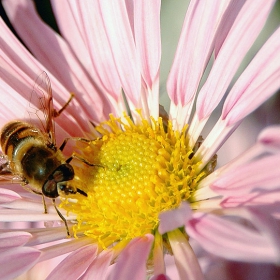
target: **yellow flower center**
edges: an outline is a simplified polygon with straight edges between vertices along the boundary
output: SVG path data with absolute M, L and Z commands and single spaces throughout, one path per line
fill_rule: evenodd
M 79 188 L 83 189 L 89 196 L 76 195 L 74 201 L 70 199 L 64 201 L 61 206 L 77 215 L 77 224 L 74 229 L 76 235 L 81 232 L 93 238 L 104 246 L 108 246 L 114 242 L 122 240 L 129 240 L 135 237 L 154 232 L 157 228 L 159 221 L 158 217 L 160 212 L 178 207 L 182 201 L 190 201 L 199 180 L 207 174 L 203 172 L 197 173 L 198 162 L 194 163 L 192 159 L 193 151 L 188 148 L 188 139 L 186 135 L 187 126 L 181 131 L 174 131 L 170 121 L 165 128 L 161 118 L 157 120 L 151 119 L 151 123 L 143 118 L 140 124 L 134 124 L 129 117 L 125 116 L 127 122 L 123 123 L 120 119 L 110 116 L 110 120 L 100 125 L 96 130 L 103 136 L 93 141 L 83 150 L 83 157 L 88 161 L 99 165 L 94 167 L 84 166 L 76 169 L 77 178 L 80 178 Z

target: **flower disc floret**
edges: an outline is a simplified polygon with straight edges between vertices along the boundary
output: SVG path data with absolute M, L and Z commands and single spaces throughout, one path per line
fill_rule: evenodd
M 125 116 L 126 123 L 110 115 L 110 120 L 95 128 L 103 136 L 90 143 L 83 151 L 83 157 L 88 161 L 98 165 L 91 167 L 77 168 L 76 174 L 86 186 L 87 197 L 80 196 L 76 201 L 66 200 L 62 207 L 76 214 L 78 223 L 75 227 L 76 234 L 82 232 L 105 245 L 121 240 L 129 240 L 135 237 L 154 232 L 157 228 L 159 221 L 158 217 L 160 212 L 176 208 L 184 201 L 190 201 L 199 180 L 207 174 L 203 172 L 197 173 L 199 162 L 194 163 L 192 157 L 193 151 L 188 148 L 188 139 L 186 135 L 187 126 L 181 131 L 174 131 L 171 122 L 164 125 L 161 118 L 155 120 L 151 118 L 151 122 L 142 118 L 141 124 L 134 124 L 129 117 Z

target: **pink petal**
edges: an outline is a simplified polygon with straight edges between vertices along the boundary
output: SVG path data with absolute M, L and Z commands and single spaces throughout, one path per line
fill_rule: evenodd
M 149 113 L 146 114 L 158 118 L 159 90 L 159 70 L 161 55 L 160 21 L 160 7 L 161 1 L 157 0 L 151 1 L 134 1 L 134 8 L 135 15 L 134 24 L 134 30 L 136 49 L 137 53 L 138 53 L 141 66 L 141 72 L 145 85 L 143 85 L 145 92 L 143 95 L 144 103 L 148 103 Z
M 0 188 L 0 203 L 5 203 L 20 199 L 21 199 L 21 196 L 15 192 L 7 189 Z
M 161 275 L 157 275 L 150 278 L 150 280 L 171 280 L 168 276 L 164 274 L 159 274 Z
M 44 211 L 44 209 L 42 201 L 38 200 L 38 202 L 37 203 L 35 199 L 32 200 L 26 199 L 19 199 L 5 204 L 1 204 L 2 207 L 5 207 L 15 209 L 28 210 L 41 213 L 41 215 Z M 57 213 L 54 208 L 47 199 L 46 203 L 48 208 L 48 213 Z M 61 209 L 61 213 L 65 215 L 66 217 L 66 211 L 63 209 Z M 45 216 L 47 216 L 46 213 Z
M 161 2 L 158 0 L 153 1 L 135 1 L 135 8 L 134 6 L 135 15 L 134 30 L 135 34 L 136 48 L 139 53 L 142 69 L 142 76 L 145 82 L 150 89 L 152 89 L 155 78 L 158 74 L 161 55 L 160 23 L 160 6 Z
M 37 202 L 32 202 L 28 199 L 20 199 L 7 203 L 1 204 L 0 213 L 0 221 L 6 222 L 21 221 L 40 221 L 38 222 L 47 221 L 61 221 L 61 220 L 57 213 L 52 205 L 49 205 L 48 210 L 48 214 L 45 214 L 43 205 L 41 201 Z M 65 215 L 67 214 L 64 209 L 60 209 L 60 211 L 66 220 L 71 220 L 77 217 L 73 214 Z
M 43 22 L 39 17 L 35 9 L 33 2 L 28 1 L 24 0 L 20 0 L 16 2 L 8 0 L 3 1 L 3 5 L 8 16 L 15 29 L 27 46 L 44 65 L 46 65 L 49 70 L 54 73 L 57 78 L 59 73 L 56 73 L 50 66 L 52 62 L 56 62 L 58 66 L 66 69 L 69 67 L 62 66 L 66 63 L 63 59 L 63 49 L 66 48 L 61 38 L 45 24 Z
M 216 58 L 222 46 L 232 27 L 242 7 L 246 1 L 242 0 L 238 0 L 240 1 L 230 1 L 230 2 L 222 17 L 221 21 L 219 25 L 215 40 L 215 58 Z
M 26 76 L 25 71 L 19 68 L 9 60 L 6 53 L 0 54 L 0 61 L 1 65 L 6 65 L 0 69 L 0 73 L 2 80 L 0 80 L 0 89 L 4 96 L 9 96 L 9 103 L 6 102 L 6 98 L 0 99 L 0 102 L 2 110 L 0 113 L 1 117 L 0 122 L 1 127 L 9 121 L 16 119 L 25 120 L 27 119 L 29 122 L 28 108 L 32 89 L 34 85 L 34 81 L 40 72 L 37 73 L 33 78 Z M 79 131 L 81 131 L 81 127 L 76 123 L 77 119 L 74 123 L 72 116 L 64 115 L 64 118 L 57 118 L 58 122 L 60 123 L 69 130 L 73 129 L 72 130 L 80 136 Z M 57 125 L 56 128 L 57 135 L 56 133 L 58 143 L 62 142 L 65 138 L 70 136 L 61 127 Z M 12 44 L 14 51 L 16 48 L 16 43 Z M 0 30 L 2 26 L 1 23 L 1 18 L 0 20 Z M 25 64 L 24 69 L 28 72 Z M 67 93 L 68 98 L 70 93 Z M 1 47 L 0 50 L 1 53 Z
M 263 130 L 258 137 L 258 141 L 267 147 L 267 149 L 272 150 L 275 152 L 279 152 L 280 150 L 280 126 L 278 126 L 274 125 L 276 126 L 271 126 Z
M 219 177 L 226 172 L 228 172 L 233 169 L 246 163 L 251 161 L 255 158 L 262 156 L 264 153 L 268 152 L 272 153 L 279 152 L 278 145 L 279 128 L 276 126 L 272 126 L 271 129 L 269 127 L 261 132 L 258 138 L 258 142 L 253 146 L 245 152 L 240 155 L 225 165 L 216 170 L 204 179 L 199 183 L 199 188 L 201 187 L 208 186 Z M 236 125 L 227 127 L 226 121 L 219 119 L 214 127 L 201 145 L 195 156 L 202 158 L 203 163 L 200 168 L 203 168 L 212 157 L 218 150 L 219 148 L 235 129 Z
M 171 210 L 160 213 L 159 218 L 160 220 L 159 229 L 158 229 L 160 234 L 163 234 L 167 232 L 171 231 L 183 226 L 188 219 L 190 219 L 191 215 L 192 215 L 192 211 L 188 203 L 183 202 L 180 206 L 181 207 Z
M 197 160 L 202 162 L 200 163 L 199 170 L 201 171 L 205 166 L 211 159 L 232 133 L 233 133 L 240 123 L 230 126 L 226 126 L 226 122 L 223 120 L 219 119 L 214 126 L 211 131 L 207 136 L 197 151 L 194 156 Z M 196 132 L 195 130 L 195 135 L 198 137 L 201 131 L 197 130 Z M 187 133 L 192 137 L 191 130 Z M 206 119 L 201 122 L 204 126 Z M 193 140 L 192 143 L 196 143 Z
M 99 18 L 97 27 L 104 31 L 103 36 L 106 45 L 107 43 L 109 48 L 105 49 L 113 59 L 114 67 L 118 74 L 119 80 L 124 91 L 129 100 L 135 107 L 139 106 L 141 80 L 139 64 L 138 58 L 136 52 L 134 40 L 125 4 L 124 2 L 117 2 L 105 0 L 101 1 L 85 2 L 88 6 L 92 5 L 95 16 Z
M 96 245 L 92 243 L 92 239 L 85 237 L 86 238 L 82 238 L 76 239 L 58 244 L 46 247 L 41 250 L 43 254 L 40 258 L 40 262 L 43 261 L 48 260 L 67 253 L 76 251 L 85 246 L 90 245 L 92 246 L 92 251 Z
M 194 238 L 204 249 L 211 253 L 227 259 L 250 262 L 275 262 L 278 258 L 276 250 L 274 246 L 268 238 L 249 228 L 227 220 L 224 218 L 209 214 L 195 214 L 195 218 L 189 221 L 186 225 L 186 229 L 190 237 Z M 255 220 L 249 220 L 252 222 Z
M 191 110 L 192 101 L 198 88 L 199 83 L 210 56 L 213 49 L 213 42 L 218 23 L 223 12 L 226 8 L 229 1 L 222 1 L 222 5 L 220 1 L 212 1 L 191 1 L 188 8 L 173 64 L 167 82 L 167 87 L 170 98 L 175 105 L 180 105 L 185 106 L 188 104 L 187 108 L 183 109 L 187 111 Z M 175 118 L 178 116 L 172 115 L 171 118 Z M 189 116 L 187 116 L 186 123 Z
M 255 228 L 259 231 L 262 237 L 268 240 L 269 244 L 269 246 L 273 249 L 276 256 L 274 261 L 275 263 L 279 263 L 280 257 L 280 242 L 279 238 L 280 230 L 280 226 L 275 219 L 271 217 L 270 213 L 265 213 L 261 210 L 256 208 L 242 208 L 240 209 L 230 209 L 224 210 L 225 215 L 226 214 L 233 215 L 238 215 L 241 217 L 246 219 L 252 223 Z
M 26 113 L 26 109 L 28 105 L 28 101 L 15 91 L 12 87 L 2 80 L 4 75 L 1 75 L 0 84 L 0 90 L 2 95 L 3 93 L 3 96 L 9 96 L 9 103 L 6 102 L 6 98 L 1 98 L 0 101 L 1 110 L 0 115 L 0 127 L 3 127 L 5 124 L 13 119 L 19 119 L 19 118 L 23 119 Z M 3 74 L 2 71 L 1 74 Z
M 86 271 L 79 280 L 90 280 L 94 278 L 100 280 L 105 280 L 106 275 L 107 271 L 112 259 L 113 255 L 113 251 L 107 250 L 102 252 L 95 258 Z
M 1 66 L 1 78 L 3 78 L 4 73 L 12 73 L 18 69 L 21 69 L 21 72 L 18 71 L 18 75 L 20 75 L 22 79 L 22 85 L 23 91 L 28 85 L 28 92 L 21 94 L 26 97 L 30 95 L 30 89 L 34 83 L 34 79 L 38 76 L 38 73 L 44 69 L 41 64 L 36 61 L 32 56 L 22 45 L 18 40 L 11 32 L 7 27 L 2 18 L 0 18 L 0 27 L 1 37 L 6 39 L 0 41 Z M 28 77 L 34 77 L 33 83 L 27 78 Z M 9 77 L 3 80 L 7 81 L 8 78 L 10 80 L 14 77 Z M 17 68 L 15 66 L 13 65 L 17 65 Z
M 24 48 L 17 40 L 12 33 L 8 29 L 0 17 L 0 32 L 5 40 L 0 40 L 0 62 L 1 66 L 0 73 L 1 77 L 5 83 L 12 87 L 17 93 L 24 97 L 29 104 L 32 89 L 36 79 L 42 72 L 43 66 L 38 63 Z M 81 128 L 88 131 L 88 125 L 85 120 L 83 112 L 79 106 L 74 109 L 75 100 L 67 107 L 66 111 L 70 114 L 63 114 L 63 117 L 56 118 L 56 122 L 69 131 L 73 135 L 77 135 L 81 136 L 84 132 Z M 69 93 L 57 81 L 49 72 L 48 74 L 52 84 L 55 107 L 57 108 L 61 108 L 69 97 Z M 19 114 L 23 111 L 23 107 L 27 102 L 23 102 L 21 109 L 15 119 L 24 119 L 24 116 Z M 58 126 L 57 131 L 65 132 L 62 134 L 56 134 L 64 138 L 70 136 Z M 6 95 L 13 96 L 14 92 L 12 91 Z M 25 106 L 25 111 L 27 112 L 29 106 Z M 13 112 L 10 116 L 16 115 L 17 112 Z M 61 100 L 57 105 L 57 99 Z M 65 98 L 60 98 L 64 94 Z M 6 104 L 4 104 L 4 108 L 8 105 Z M 13 104 L 9 104 L 11 108 Z M 74 116 L 76 120 L 72 120 Z M 57 140 L 60 140 L 59 136 Z
M 55 280 L 60 279 L 60 280 L 67 279 L 78 279 L 79 276 L 85 271 L 92 261 L 96 258 L 97 250 L 97 246 L 95 245 L 90 244 L 90 245 L 85 246 L 73 252 L 62 261 L 56 267 L 47 278 L 48 280 L 55 279 Z
M 9 87 L 13 89 L 24 98 L 19 99 L 19 101 L 23 101 L 22 107 L 28 102 L 24 103 L 24 99 L 29 101 L 31 91 L 34 84 L 35 79 L 43 68 L 30 54 L 20 43 L 11 32 L 0 17 L 0 28 L 1 36 L 6 39 L 0 41 L 0 61 L 2 66 L 0 70 L 1 78 L 1 87 L 5 89 L 6 88 L 5 92 L 12 96 L 14 96 L 16 92 L 11 91 L 11 93 L 9 94 Z
M 275 0 L 260 0 L 258 1 L 246 1 L 235 20 L 234 24 L 228 34 L 227 38 L 225 39 L 212 68 L 207 80 L 200 92 L 197 101 L 197 113 L 199 120 L 201 120 L 208 117 L 216 107 L 225 93 L 233 77 L 245 55 L 259 34 L 266 21 L 267 18 Z M 238 5 L 231 7 L 239 9 Z
M 14 279 L 32 267 L 37 261 L 40 255 L 41 254 L 39 250 L 27 247 L 20 247 L 18 248 L 13 249 L 3 252 L 1 252 L 0 257 L 0 264 L 1 268 L 0 271 L 0 278 L 3 279 Z
M 199 193 L 200 191 L 203 196 L 203 188 L 205 188 L 206 187 L 209 191 L 209 186 L 220 177 L 225 173 L 249 162 L 263 154 L 265 150 L 263 146 L 258 143 L 257 143 L 243 153 L 238 156 L 232 160 L 228 163 L 215 170 L 215 171 L 199 182 L 198 189 Z M 198 195 L 196 191 L 195 196 Z
M 30 233 L 21 231 L 16 231 L 18 232 L 8 232 L 0 233 L 0 246 L 1 250 L 3 249 L 7 250 L 6 249 L 14 247 L 18 247 L 26 244 L 32 237 L 32 236 Z
M 280 157 L 278 153 L 277 155 L 269 156 L 267 157 L 240 167 L 227 173 L 222 176 L 211 185 L 211 189 L 220 194 L 235 195 L 239 195 L 243 194 L 248 193 L 256 188 L 259 188 L 267 190 L 272 190 L 280 186 L 280 174 L 279 170 L 280 162 Z
M 155 275 L 161 274 L 165 274 L 166 272 L 165 265 L 163 248 L 163 244 L 162 235 L 157 231 L 156 230 L 155 236 L 153 252 L 153 271 Z
M 108 100 L 103 99 L 104 106 L 103 110 L 105 115 L 114 112 L 116 104 L 113 101 L 118 102 L 121 97 L 121 85 L 115 65 L 114 58 L 114 54 L 112 51 L 107 37 L 102 15 L 98 12 L 98 3 L 90 1 L 80 1 L 76 2 L 62 1 L 52 1 L 52 5 L 57 16 L 59 26 L 63 35 L 67 39 L 68 43 L 85 66 L 86 68 L 93 78 L 99 91 L 110 95 L 113 99 L 109 98 L 113 105 L 107 104 Z M 98 99 L 97 99 L 92 101 L 95 105 Z M 71 28 L 73 26 L 73 34 Z
M 67 99 L 70 91 L 76 93 L 76 99 L 78 99 L 81 107 L 87 112 L 89 118 L 94 121 L 99 121 L 100 114 L 102 117 L 102 104 L 104 103 L 100 97 L 100 93 L 94 88 L 89 80 L 87 75 L 69 48 L 59 35 L 52 31 L 48 26 L 44 24 L 35 11 L 33 2 L 24 0 L 17 1 L 17 2 L 6 0 L 4 2 L 5 9 L 14 27 L 25 43 L 32 52 L 45 67 L 40 67 L 41 71 L 46 67 L 57 79 L 59 79 L 68 90 Z M 95 110 L 92 110 L 91 103 L 97 103 L 101 106 L 96 106 Z M 85 128 L 83 122 L 80 122 L 85 131 L 89 128 Z M 62 71 L 62 69 L 68 69 L 68 71 Z M 79 114 L 76 114 L 78 119 L 80 118 Z M 91 95 L 87 94 L 89 91 Z M 71 113 L 75 112 L 73 109 Z
M 227 125 L 231 125 L 241 120 L 255 109 L 272 95 L 279 88 L 280 70 L 280 28 L 278 28 L 261 49 L 249 65 L 242 74 L 230 92 L 225 102 L 222 114 L 222 118 L 227 121 Z
M 61 34 L 73 51 L 75 55 L 86 69 L 88 73 L 92 73 L 92 76 L 95 77 L 95 69 L 91 62 L 91 50 L 88 44 L 88 38 L 87 27 L 85 22 L 91 19 L 88 19 L 88 13 L 94 13 L 94 11 L 90 9 L 85 13 L 81 13 L 81 4 L 77 1 L 68 1 L 62 0 L 60 1 L 51 1 L 53 11 Z M 94 29 L 93 20 L 91 24 Z
M 33 238 L 26 244 L 29 246 L 33 246 L 42 244 L 46 243 L 65 239 L 66 235 L 65 227 L 61 226 L 62 227 L 48 228 L 39 228 L 29 229 L 29 231 L 32 235 Z
M 148 234 L 144 237 L 138 238 L 133 239 L 125 248 L 121 253 L 115 266 L 112 272 L 108 278 L 108 280 L 122 279 L 123 280 L 140 279 L 146 279 L 146 264 L 154 238 L 152 234 Z
M 278 219 L 280 218 L 280 195 L 279 190 L 275 191 L 262 191 L 257 193 L 253 193 L 247 194 L 240 196 L 230 196 L 223 199 L 220 204 L 223 208 L 231 208 L 242 207 L 246 206 L 255 207 L 261 209 L 263 213 L 265 213 L 269 214 Z
M 184 279 L 195 280 L 204 279 L 203 275 L 196 256 L 195 255 L 185 236 L 177 229 L 177 230 L 170 232 L 168 232 L 168 238 L 174 255 L 176 266 L 178 270 L 180 277 L 180 279 Z

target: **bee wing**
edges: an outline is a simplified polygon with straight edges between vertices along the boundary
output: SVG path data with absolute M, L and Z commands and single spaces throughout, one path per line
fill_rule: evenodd
M 1 153 L 0 154 L 0 185 L 3 184 L 19 183 L 20 184 L 24 182 L 23 178 L 14 174 L 13 173 L 11 169 L 10 170 L 9 162 L 6 156 Z
M 9 184 L 20 184 L 24 183 L 24 182 L 22 178 L 11 173 L 7 173 L 9 172 L 5 173 L 0 173 L 0 185 Z
M 44 70 L 37 78 L 34 85 L 33 89 L 31 93 L 30 101 L 28 111 L 30 118 L 30 122 L 39 127 L 42 132 L 46 134 L 51 144 L 55 145 L 55 133 L 54 114 L 53 101 L 51 83 L 47 74 Z

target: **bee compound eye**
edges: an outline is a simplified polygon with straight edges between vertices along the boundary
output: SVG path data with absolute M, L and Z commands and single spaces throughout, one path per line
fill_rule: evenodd
M 55 198 L 58 197 L 57 184 L 54 180 L 47 180 L 44 184 L 42 189 L 42 193 L 47 197 L 51 198 Z
M 73 167 L 69 164 L 62 164 L 54 171 L 52 175 L 55 181 L 57 182 L 61 182 L 71 180 L 74 178 L 74 171 Z

